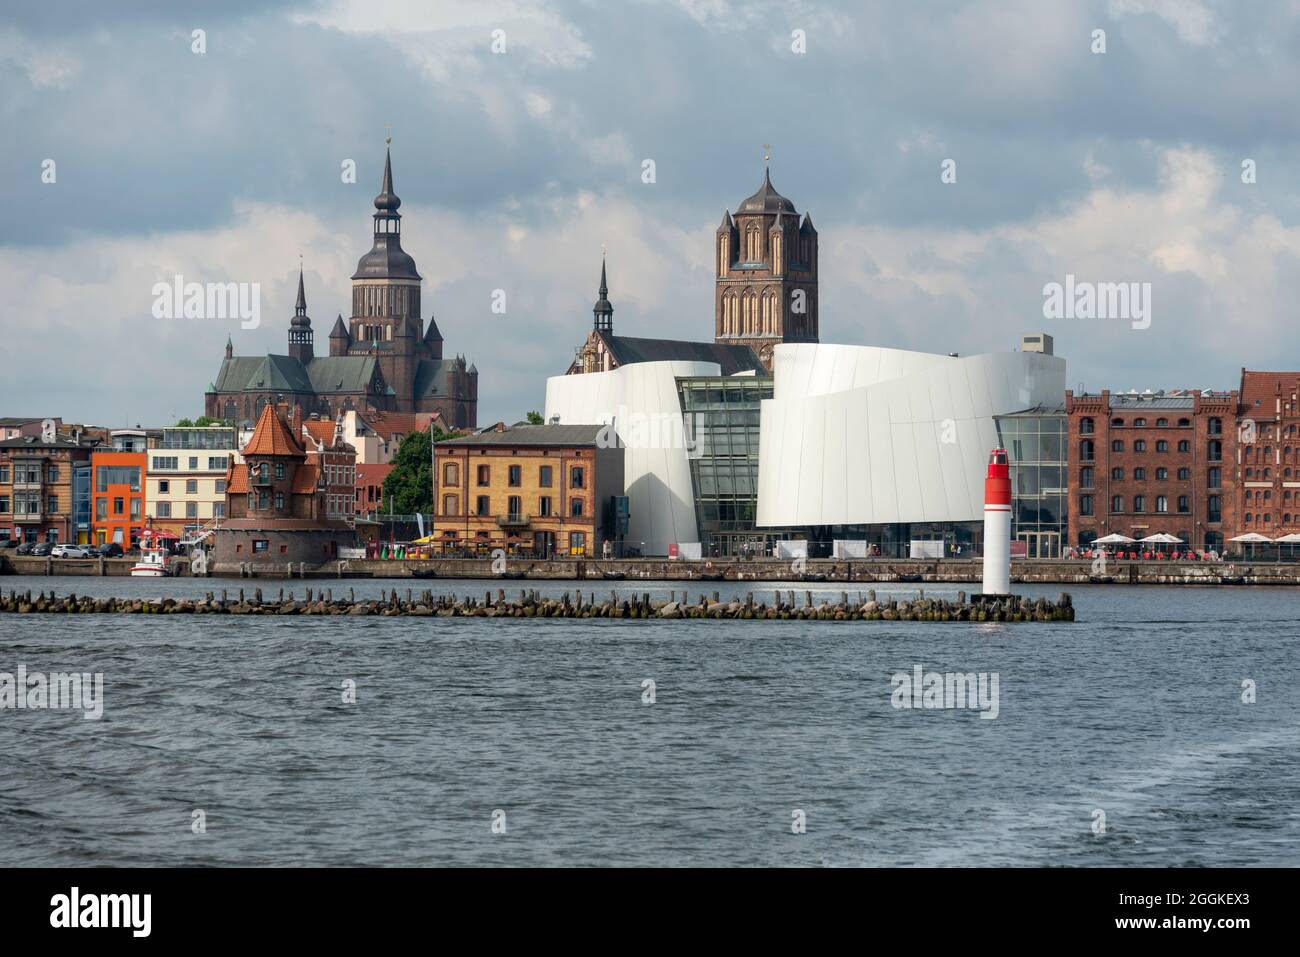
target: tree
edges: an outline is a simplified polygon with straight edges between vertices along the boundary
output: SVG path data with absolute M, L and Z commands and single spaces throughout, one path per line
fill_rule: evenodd
M 529 424 L 534 425 L 539 425 L 544 424 L 544 417 L 538 412 L 534 410 L 528 412 L 526 417 Z
M 227 424 L 222 420 L 204 415 L 195 420 L 191 420 L 188 418 L 182 418 L 177 422 L 175 427 L 179 428 L 202 427 Z
M 432 441 L 430 432 L 418 431 L 406 435 L 401 441 L 393 461 L 393 467 L 384 482 L 383 495 L 386 510 L 401 514 L 428 513 L 432 511 L 433 498 Z

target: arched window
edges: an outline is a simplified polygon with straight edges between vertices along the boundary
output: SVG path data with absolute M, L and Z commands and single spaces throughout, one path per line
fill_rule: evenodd
M 1117 439 L 1112 441 L 1111 446 L 1112 452 L 1122 452 L 1124 449 L 1124 441 Z
M 1134 420 L 1133 427 L 1146 427 L 1146 421 L 1144 417 L 1139 417 Z
M 1146 441 L 1141 439 L 1135 441 L 1133 450 L 1136 452 L 1146 452 Z
M 1180 440 L 1178 443 L 1178 453 L 1186 453 L 1190 451 L 1190 440 Z
M 1168 510 L 1167 496 L 1156 496 L 1156 513 L 1166 513 Z
M 1222 434 L 1222 420 L 1217 417 L 1213 417 L 1208 420 L 1208 425 L 1207 429 L 1209 434 Z
M 1113 513 L 1122 513 L 1124 510 L 1124 501 L 1122 496 L 1117 495 L 1111 497 L 1111 507 L 1110 511 Z
M 1086 439 L 1080 442 L 1080 459 L 1083 461 L 1092 461 L 1095 457 L 1094 444 L 1092 440 Z
M 1118 418 L 1112 418 L 1111 423 L 1112 427 L 1123 427 L 1125 424 L 1125 419 L 1116 417 Z
M 1095 422 L 1093 418 L 1089 417 L 1085 417 L 1080 420 L 1080 434 L 1092 434 L 1095 430 Z
M 1145 497 L 1142 495 L 1135 495 L 1133 501 L 1133 511 L 1136 513 L 1140 513 L 1145 511 Z
M 443 484 L 446 486 L 452 486 L 454 487 L 459 485 L 459 472 L 458 463 L 452 462 L 444 463 L 443 472 Z
M 453 494 L 443 495 L 443 516 L 454 517 L 458 515 L 458 496 Z
M 1158 418 L 1155 425 L 1159 428 L 1163 428 L 1168 427 L 1168 419 L 1164 418 Z
M 1208 444 L 1207 456 L 1210 461 L 1220 461 L 1222 458 L 1222 444 L 1220 440 L 1210 440 Z
M 1189 506 L 1189 497 L 1184 495 L 1178 497 L 1178 513 L 1187 513 L 1190 511 Z
M 1156 441 L 1156 451 L 1159 453 L 1166 453 L 1169 449 L 1168 441 L 1162 439 Z

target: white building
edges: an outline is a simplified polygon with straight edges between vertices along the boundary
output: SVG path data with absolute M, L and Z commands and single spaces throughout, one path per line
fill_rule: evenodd
M 762 403 L 757 525 L 762 526 L 829 526 L 929 522 L 974 522 L 982 519 L 983 479 L 989 450 L 1000 444 L 994 416 L 1060 403 L 1065 384 L 1065 360 L 1049 354 L 1020 351 L 958 357 L 873 347 L 824 344 L 791 344 L 775 347 L 774 397 Z

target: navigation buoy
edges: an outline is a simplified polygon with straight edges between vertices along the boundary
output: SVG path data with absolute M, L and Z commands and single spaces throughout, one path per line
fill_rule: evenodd
M 990 454 L 985 483 L 984 514 L 984 557 L 982 591 L 984 595 L 1008 595 L 1010 590 L 1011 489 L 1008 453 L 1004 448 L 995 448 Z

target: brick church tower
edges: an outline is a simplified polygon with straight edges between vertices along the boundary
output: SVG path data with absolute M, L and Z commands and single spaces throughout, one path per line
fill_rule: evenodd
M 793 203 L 773 189 L 767 170 L 759 190 L 740 204 L 734 216 L 727 210 L 717 231 L 715 243 L 715 343 L 751 346 L 770 372 L 774 345 L 785 342 L 817 342 L 819 337 L 817 280 L 818 236 L 808 213 L 801 219 Z

